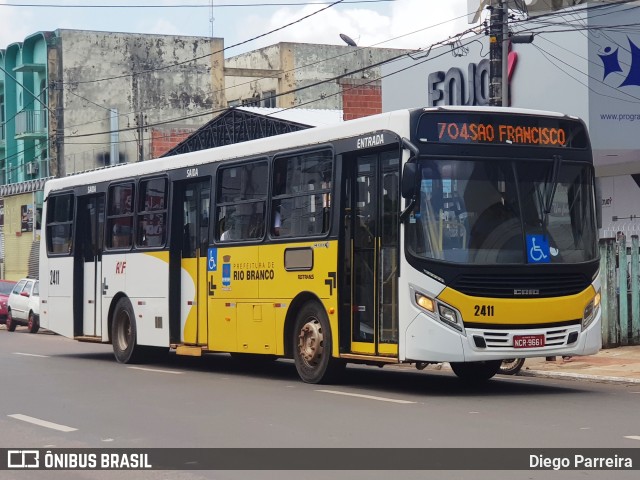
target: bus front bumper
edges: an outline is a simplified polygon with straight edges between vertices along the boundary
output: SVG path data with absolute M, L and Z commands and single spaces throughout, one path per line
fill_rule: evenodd
M 601 323 L 601 309 L 598 309 L 592 321 L 585 330 L 581 324 L 562 326 L 541 326 L 537 328 L 517 329 L 466 328 L 463 333 L 422 313 L 418 314 L 406 329 L 406 338 L 405 361 L 440 362 L 467 362 L 505 359 L 506 358 L 589 355 L 598 352 L 602 346 Z M 527 345 L 521 348 L 515 348 L 516 344 Z

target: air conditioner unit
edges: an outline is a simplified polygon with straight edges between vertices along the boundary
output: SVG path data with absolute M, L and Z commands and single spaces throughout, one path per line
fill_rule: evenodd
M 31 162 L 26 164 L 26 173 L 31 175 L 39 173 L 38 172 L 38 164 L 35 162 Z

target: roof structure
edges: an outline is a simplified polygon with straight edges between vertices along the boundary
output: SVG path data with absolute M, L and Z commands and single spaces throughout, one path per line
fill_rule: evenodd
M 164 157 L 228 145 L 288 133 L 313 127 L 334 124 L 342 122 L 342 110 L 326 110 L 290 109 L 251 107 L 231 107 L 201 127 L 187 138 L 165 153 Z

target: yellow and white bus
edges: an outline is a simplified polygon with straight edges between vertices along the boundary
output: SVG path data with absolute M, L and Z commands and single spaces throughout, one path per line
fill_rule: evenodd
M 504 358 L 593 354 L 601 348 L 599 259 L 592 152 L 584 123 L 576 118 L 549 112 L 503 109 L 447 107 L 405 110 L 259 140 L 74 175 L 46 182 L 43 239 L 41 246 L 41 326 L 80 341 L 111 343 L 119 363 L 139 361 L 152 351 L 173 349 L 178 354 L 202 356 L 203 352 L 228 352 L 239 358 L 293 358 L 301 379 L 310 383 L 330 382 L 346 363 L 383 364 L 449 362 L 459 378 L 475 381 L 492 378 Z

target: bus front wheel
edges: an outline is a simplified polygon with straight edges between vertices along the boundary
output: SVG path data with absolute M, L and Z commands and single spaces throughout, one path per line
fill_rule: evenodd
M 498 371 L 502 362 L 499 359 L 494 361 L 473 362 L 457 363 L 450 363 L 452 369 L 457 376 L 462 380 L 469 383 L 482 383 L 492 378 Z
M 115 307 L 112 325 L 112 341 L 113 349 L 116 360 L 120 363 L 134 363 L 140 355 L 141 347 L 137 345 L 137 338 L 135 317 L 133 309 L 129 300 L 123 297 L 118 302 Z
M 295 366 L 300 377 L 304 382 L 314 384 L 329 383 L 335 380 L 345 365 L 343 361 L 331 357 L 332 343 L 332 336 L 328 318 L 324 309 L 318 302 L 308 302 L 300 310 L 296 319 L 293 340 L 293 347 Z

